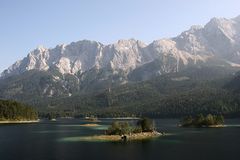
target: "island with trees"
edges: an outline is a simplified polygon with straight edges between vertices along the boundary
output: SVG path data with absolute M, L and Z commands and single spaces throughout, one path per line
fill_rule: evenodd
M 31 107 L 15 101 L 7 100 L 0 100 L 0 123 L 30 123 L 37 122 L 38 120 L 38 115 L 36 111 Z
M 165 133 L 161 133 L 157 132 L 154 126 L 154 122 L 152 119 L 146 118 L 141 118 L 143 119 L 139 119 L 136 124 L 131 124 L 127 121 L 114 121 L 111 125 L 105 132 L 105 134 L 101 135 L 97 135 L 89 137 L 88 138 L 88 139 L 98 141 L 127 141 L 140 140 L 144 140 L 158 137 L 164 134 Z
M 198 115 L 194 117 L 190 116 L 188 116 L 182 119 L 181 122 L 180 126 L 183 127 L 224 127 L 224 117 L 221 115 L 215 115 L 209 114 L 205 116 L 202 114 L 198 114 Z

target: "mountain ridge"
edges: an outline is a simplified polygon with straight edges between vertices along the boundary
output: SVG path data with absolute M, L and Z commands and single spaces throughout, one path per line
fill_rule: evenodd
M 105 45 L 96 41 L 84 40 L 71 43 L 67 45 L 66 44 L 58 45 L 54 48 L 48 49 L 40 46 L 29 53 L 28 56 L 21 60 L 16 62 L 1 73 L 1 78 L 22 73 L 33 69 L 43 71 L 53 68 L 63 74 L 71 74 L 75 75 L 79 72 L 83 73 L 93 68 L 102 68 L 109 67 L 115 70 L 122 70 L 129 72 L 140 66 L 158 59 L 162 59 L 162 62 L 174 59 L 170 64 L 169 68 L 166 67 L 168 63 L 162 66 L 166 68 L 166 73 L 169 70 L 179 71 L 179 63 L 184 66 L 191 64 L 195 64 L 198 62 L 206 62 L 209 58 L 213 58 L 215 56 L 225 59 L 228 64 L 240 64 L 240 48 L 239 41 L 240 29 L 238 29 L 240 25 L 239 16 L 231 19 L 221 18 L 213 18 L 204 26 L 192 26 L 189 30 L 182 32 L 179 36 L 167 39 L 156 40 L 149 44 L 145 44 L 144 42 L 134 39 L 124 40 L 119 40 L 115 43 Z

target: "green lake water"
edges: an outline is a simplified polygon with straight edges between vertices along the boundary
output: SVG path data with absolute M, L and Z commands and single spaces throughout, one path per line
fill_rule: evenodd
M 87 140 L 86 137 L 93 135 L 102 134 L 111 122 L 111 120 L 103 120 L 97 124 L 101 126 L 91 127 L 84 127 L 80 124 L 88 123 L 80 119 L 61 119 L 54 122 L 44 121 L 37 124 L 22 124 L 0 125 L 0 160 L 95 160 L 145 160 L 215 160 L 238 160 L 240 151 L 240 119 L 226 120 L 227 127 L 223 128 L 178 128 L 177 126 L 178 120 L 168 119 L 160 119 L 154 121 L 158 131 L 169 133 L 169 135 L 150 140 L 122 143 L 124 142 L 96 142 Z M 130 122 L 134 123 L 134 119 Z

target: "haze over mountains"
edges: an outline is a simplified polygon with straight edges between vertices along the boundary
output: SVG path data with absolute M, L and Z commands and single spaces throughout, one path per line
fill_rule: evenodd
M 54 48 L 49 48 L 39 47 L 29 53 L 26 58 L 16 62 L 5 71 L 1 73 L 0 88 L 1 93 L 0 97 L 8 99 L 16 99 L 26 101 L 33 95 L 36 97 L 71 97 L 72 95 L 99 92 L 126 84 L 132 84 L 153 79 L 161 75 L 182 73 L 193 68 L 214 68 L 219 67 L 226 72 L 220 74 L 220 76 L 216 74 L 215 77 L 222 78 L 226 76 L 234 75 L 237 70 L 240 69 L 240 16 L 232 19 L 220 18 L 213 18 L 204 26 L 193 26 L 188 30 L 183 32 L 178 36 L 173 38 L 156 40 L 149 44 L 145 44 L 143 41 L 133 39 L 127 40 L 120 40 L 113 44 L 105 45 L 99 42 L 86 40 L 59 45 Z M 187 80 L 192 76 L 182 76 L 174 78 L 177 82 Z M 202 77 L 207 79 L 212 76 L 207 77 Z M 193 72 L 200 71 L 198 69 Z

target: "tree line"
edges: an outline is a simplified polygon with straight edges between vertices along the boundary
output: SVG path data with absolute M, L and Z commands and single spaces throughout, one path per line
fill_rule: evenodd
M 205 116 L 202 114 L 198 114 L 198 115 L 194 117 L 190 116 L 188 116 L 182 119 L 181 122 L 181 126 L 186 127 L 192 127 L 192 126 L 196 127 L 200 127 L 218 125 L 223 125 L 224 123 L 224 117 L 221 115 L 215 115 L 209 114 Z
M 20 120 L 18 121 L 23 120 L 34 120 L 38 119 L 38 115 L 35 109 L 33 109 L 33 108 L 15 101 L 7 100 L 0 100 L 0 119 L 1 121 L 8 120 Z

